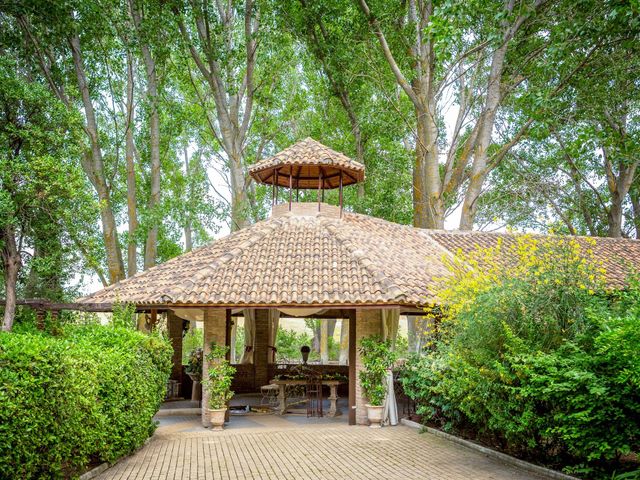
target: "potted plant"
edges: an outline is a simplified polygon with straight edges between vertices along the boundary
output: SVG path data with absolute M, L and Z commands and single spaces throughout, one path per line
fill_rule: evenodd
M 226 357 L 229 347 L 216 345 L 212 342 L 210 352 L 204 357 L 208 363 L 208 374 L 206 379 L 203 384 L 209 396 L 209 411 L 211 424 L 214 430 L 222 430 L 227 409 L 227 403 L 235 393 L 231 389 L 232 380 L 236 369 L 230 365 Z
M 185 368 L 185 371 L 192 381 L 192 390 L 191 401 L 201 401 L 201 388 L 203 361 L 203 350 L 201 347 L 197 347 L 190 352 L 188 362 Z
M 391 349 L 390 341 L 382 341 L 380 337 L 375 335 L 363 338 L 360 342 L 359 352 L 363 367 L 359 375 L 360 384 L 364 394 L 368 400 L 367 409 L 367 416 L 369 420 L 371 428 L 380 428 L 382 420 L 384 402 L 386 394 L 386 379 L 387 371 L 392 368 L 395 358 L 395 354 Z

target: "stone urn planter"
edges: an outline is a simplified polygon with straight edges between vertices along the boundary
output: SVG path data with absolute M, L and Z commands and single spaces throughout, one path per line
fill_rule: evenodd
M 382 417 L 384 406 L 376 406 L 367 404 L 367 416 L 370 423 L 370 428 L 381 428 Z
M 191 401 L 196 401 L 200 402 L 202 398 L 202 388 L 201 381 L 202 379 L 200 374 L 195 374 L 187 372 L 187 376 L 188 375 L 192 381 L 192 386 Z
M 211 426 L 213 430 L 223 430 L 225 421 L 225 417 L 227 409 L 225 406 L 225 408 L 213 409 L 209 409 L 210 418 Z

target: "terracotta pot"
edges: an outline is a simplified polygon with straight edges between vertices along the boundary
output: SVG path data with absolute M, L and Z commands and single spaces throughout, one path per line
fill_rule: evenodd
M 382 417 L 383 413 L 383 406 L 375 406 L 367 404 L 367 416 L 369 420 L 370 424 L 370 428 L 381 428 Z
M 211 426 L 213 430 L 222 430 L 224 426 L 225 420 L 225 416 L 227 409 L 226 407 L 219 409 L 209 409 L 210 418 Z

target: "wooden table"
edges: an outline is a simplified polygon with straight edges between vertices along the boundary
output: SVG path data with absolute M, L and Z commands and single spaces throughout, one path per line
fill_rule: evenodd
M 281 415 L 285 414 L 288 406 L 287 404 L 286 387 L 289 385 L 295 385 L 302 386 L 307 385 L 307 381 L 302 379 L 298 380 L 274 380 L 269 383 L 279 386 L 278 401 L 278 406 L 276 410 L 277 414 Z M 339 416 L 342 412 L 337 407 L 337 402 L 338 398 L 337 391 L 337 387 L 345 382 L 338 380 L 322 380 L 320 384 L 329 386 L 330 390 L 330 395 L 328 399 L 330 402 L 330 407 L 327 416 L 332 417 Z

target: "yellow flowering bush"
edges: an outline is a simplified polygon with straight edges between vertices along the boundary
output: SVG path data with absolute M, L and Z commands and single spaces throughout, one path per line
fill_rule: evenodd
M 604 266 L 594 254 L 592 240 L 524 235 L 510 238 L 493 246 L 446 259 L 451 275 L 441 279 L 440 310 L 427 309 L 427 317 L 438 315 L 439 327 L 433 348 L 407 365 L 403 375 L 404 390 L 419 404 L 419 412 L 431 423 L 448 430 L 469 432 L 511 453 L 594 478 L 621 467 L 617 462 L 622 455 L 640 451 L 640 283 L 633 280 L 625 292 L 606 291 Z

